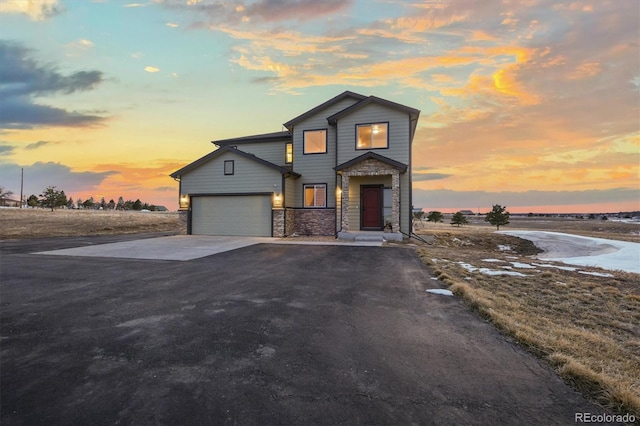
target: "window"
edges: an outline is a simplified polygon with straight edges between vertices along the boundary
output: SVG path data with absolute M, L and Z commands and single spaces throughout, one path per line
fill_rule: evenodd
M 225 160 L 224 163 L 224 175 L 234 175 L 234 160 Z
M 291 164 L 293 161 L 293 144 L 291 143 L 286 143 L 285 152 L 285 163 L 287 164 Z
M 304 185 L 304 207 L 326 207 L 326 184 L 311 184 L 309 185 Z
M 373 123 L 375 124 L 358 125 L 356 126 L 357 130 L 357 134 L 356 149 L 365 149 L 388 148 L 388 123 Z
M 311 130 L 303 132 L 304 136 L 304 140 L 303 153 L 308 154 L 327 153 L 327 132 L 324 128 L 323 130 Z

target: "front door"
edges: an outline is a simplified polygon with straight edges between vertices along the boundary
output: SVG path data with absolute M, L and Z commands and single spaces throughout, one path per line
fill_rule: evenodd
M 379 230 L 383 229 L 382 216 L 382 186 L 361 186 L 362 199 L 361 212 L 361 229 L 366 230 Z

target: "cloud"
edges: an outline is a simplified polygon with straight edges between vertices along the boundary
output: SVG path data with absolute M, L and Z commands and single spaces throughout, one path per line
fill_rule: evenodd
M 103 74 L 99 71 L 79 71 L 69 75 L 64 75 L 58 72 L 56 68 L 51 65 L 41 65 L 29 56 L 31 51 L 19 43 L 14 42 L 0 41 L 0 112 L 0 128 L 31 128 L 41 126 L 61 126 L 78 127 L 94 125 L 101 122 L 105 119 L 99 116 L 35 103 L 34 98 L 45 95 L 49 96 L 57 94 L 70 94 L 75 92 L 92 90 L 103 81 Z
M 160 69 L 156 67 L 152 66 L 147 66 L 143 69 L 147 72 L 150 73 L 155 73 L 160 71 Z
M 0 156 L 12 154 L 14 150 L 14 146 L 10 145 L 8 145 L 0 144 Z
M 441 180 L 449 177 L 453 175 L 449 174 L 441 173 L 418 173 L 412 175 L 412 179 L 414 182 L 421 181 Z
M 167 25 L 166 26 L 173 28 L 175 28 L 179 27 L 179 25 L 175 23 L 169 22 L 165 24 Z
M 30 17 L 30 19 L 37 21 L 45 20 L 63 12 L 64 8 L 58 0 L 39 0 L 35 1 L 13 0 L 9 0 L 0 2 L 0 13 L 16 13 L 25 14 Z
M 107 177 L 117 175 L 118 171 L 112 170 L 98 172 L 88 171 L 75 171 L 70 167 L 60 163 L 50 162 L 37 162 L 29 166 L 22 166 L 14 163 L 0 162 L 0 178 L 7 187 L 15 189 L 20 188 L 21 170 L 24 167 L 24 194 L 38 194 L 44 189 L 49 186 L 55 186 L 69 195 L 74 193 L 95 190 Z
M 71 57 L 81 56 L 90 50 L 94 47 L 94 43 L 89 40 L 85 39 L 79 39 L 69 43 L 65 46 L 66 50 L 66 56 Z
M 288 21 L 299 22 L 305 22 L 333 16 L 347 9 L 353 4 L 355 0 L 259 0 L 246 4 L 221 1 L 211 1 L 207 2 L 192 0 L 185 2 L 181 0 L 157 0 L 167 8 L 186 10 L 197 13 L 206 19 L 206 25 L 211 25 L 255 22 L 264 23 L 284 22 Z
M 40 141 L 32 143 L 31 143 L 25 146 L 25 149 L 28 150 L 35 150 L 44 146 L 51 144 L 55 142 L 45 141 Z

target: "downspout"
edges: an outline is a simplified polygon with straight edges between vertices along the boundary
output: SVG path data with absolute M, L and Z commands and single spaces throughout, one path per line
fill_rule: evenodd
M 334 228 L 335 230 L 334 237 L 338 239 L 338 233 L 342 230 L 337 228 L 340 222 L 340 228 L 342 220 L 338 221 L 338 217 L 341 217 L 342 217 L 342 194 L 341 192 L 340 211 L 340 215 L 338 216 L 337 201 L 338 176 L 337 172 L 335 172 L 335 168 L 337 167 L 338 163 L 338 142 L 339 138 L 337 121 L 336 120 L 335 129 L 335 143 L 334 150 L 335 148 L 334 175 L 334 193 L 336 208 L 336 213 L 334 219 L 335 224 Z

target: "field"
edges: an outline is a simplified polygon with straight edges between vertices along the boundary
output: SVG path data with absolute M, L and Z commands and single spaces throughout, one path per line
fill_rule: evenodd
M 417 251 L 436 277 L 473 309 L 507 335 L 549 363 L 559 375 L 591 399 L 619 413 L 632 413 L 640 417 L 640 278 L 637 274 L 586 267 L 572 267 L 564 264 L 539 260 L 532 257 L 539 251 L 531 242 L 514 237 L 494 233 L 495 228 L 476 220 L 473 224 L 459 228 L 446 224 L 427 224 L 418 231 L 430 244 L 422 244 Z M 524 218 L 519 218 L 501 229 L 544 230 L 636 242 L 640 242 L 640 225 L 610 221 Z
M 2 208 L 0 212 L 0 239 L 14 239 L 37 238 L 66 236 L 124 234 L 152 232 L 182 232 L 186 229 L 184 221 L 177 212 L 148 212 L 126 211 L 84 210 L 68 210 L 24 209 Z

